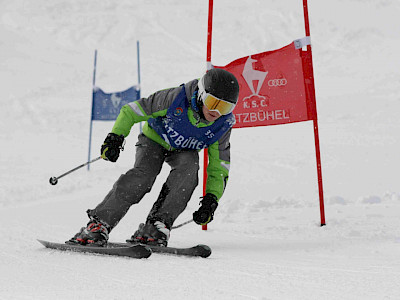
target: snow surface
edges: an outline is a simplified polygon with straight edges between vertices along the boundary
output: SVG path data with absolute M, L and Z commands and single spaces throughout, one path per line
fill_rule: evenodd
M 0 251 L 0 299 L 400 299 L 400 214 L 399 159 L 400 59 L 400 2 L 396 0 L 363 0 L 309 1 L 309 8 L 316 83 L 327 226 L 319 227 L 319 208 L 312 122 L 277 126 L 235 130 L 232 139 L 232 165 L 229 185 L 208 231 L 204 232 L 193 223 L 172 231 L 170 246 L 191 246 L 198 243 L 209 244 L 214 251 L 209 259 L 199 259 L 154 255 L 145 260 L 57 252 L 43 248 L 35 239 L 65 241 L 87 222 L 85 211 L 100 202 L 118 177 L 133 165 L 138 126 L 134 128 L 127 140 L 126 150 L 116 164 L 100 161 L 93 164 L 90 173 L 83 169 L 61 179 L 56 187 L 48 184 L 49 177 L 59 175 L 86 161 L 87 157 L 94 49 L 98 49 L 97 85 L 108 92 L 123 90 L 137 82 L 136 61 L 136 41 L 140 40 L 142 92 L 144 97 L 159 89 L 170 87 L 201 76 L 205 70 L 207 10 L 208 1 L 189 0 L 149 1 L 14 0 L 1 2 L 0 23 L 1 82 L 0 137 L 0 229 L 3 246 Z M 281 47 L 304 35 L 302 0 L 254 0 L 240 1 L 218 0 L 214 2 L 213 64 L 224 65 L 237 58 Z M 166 167 L 142 203 L 132 208 L 111 235 L 111 241 L 121 241 L 130 236 L 147 214 L 169 171 Z M 93 157 L 112 126 L 112 122 L 95 122 L 93 132 Z M 197 208 L 201 190 L 200 186 L 176 224 L 186 221 Z

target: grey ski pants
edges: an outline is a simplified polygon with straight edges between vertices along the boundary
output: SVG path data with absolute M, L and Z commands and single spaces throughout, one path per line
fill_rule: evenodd
M 177 218 L 184 210 L 198 184 L 199 156 L 198 152 L 194 150 L 181 150 L 169 151 L 160 145 L 151 140 L 144 135 L 140 133 L 136 147 L 136 154 L 134 167 L 124 174 L 120 176 L 102 202 L 93 210 L 88 210 L 88 215 L 99 219 L 109 225 L 111 229 L 116 226 L 121 219 L 125 216 L 131 206 L 140 202 L 146 193 L 150 192 L 157 176 L 161 171 L 163 163 L 166 162 L 170 165 L 171 169 L 169 176 L 163 186 L 161 191 L 148 216 L 146 221 L 161 221 L 170 229 Z

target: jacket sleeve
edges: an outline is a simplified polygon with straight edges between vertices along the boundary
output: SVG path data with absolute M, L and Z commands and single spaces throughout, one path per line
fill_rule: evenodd
M 128 136 L 133 125 L 140 122 L 145 121 L 151 118 L 155 118 L 159 116 L 165 116 L 168 108 L 172 103 L 181 90 L 181 87 L 177 87 L 159 91 L 151 95 L 147 98 L 142 98 L 136 101 L 128 103 L 122 107 L 120 112 L 116 120 L 112 129 L 112 132 L 119 135 L 123 134 L 125 138 Z
M 209 160 L 209 164 L 207 168 L 207 172 L 206 193 L 211 193 L 215 195 L 219 200 L 222 196 L 224 192 L 226 185 L 228 181 L 230 165 L 230 139 L 231 129 L 223 135 L 218 141 L 213 144 L 208 148 Z

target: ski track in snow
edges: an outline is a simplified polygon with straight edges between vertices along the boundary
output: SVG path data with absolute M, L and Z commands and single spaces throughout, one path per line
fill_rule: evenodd
M 85 211 L 100 202 L 118 177 L 133 165 L 138 126 L 132 129 L 124 151 L 116 165 L 101 161 L 92 164 L 90 172 L 79 170 L 61 179 L 56 186 L 49 186 L 48 179 L 86 162 L 94 50 L 98 48 L 98 59 L 96 85 L 107 91 L 119 91 L 137 83 L 136 64 L 136 40 L 140 40 L 142 96 L 200 77 L 205 70 L 207 14 L 207 2 L 173 0 L 156 3 L 145 1 L 39 1 L 16 0 L 2 3 L 0 15 L 1 49 L 0 73 L 3 95 L 0 100 L 0 135 L 2 150 L 0 157 L 0 233 L 4 242 L 0 254 L 0 299 L 336 299 L 400 299 L 400 191 L 398 181 L 400 140 L 399 89 L 400 3 L 396 1 L 372 0 L 308 1 L 313 52 L 327 226 L 319 227 L 319 209 L 312 122 L 277 126 L 235 130 L 232 136 L 232 164 L 229 184 L 208 231 L 204 232 L 193 223 L 172 231 L 170 245 L 180 247 L 207 244 L 214 250 L 208 259 L 157 255 L 141 260 L 55 251 L 43 248 L 35 239 L 66 241 L 87 222 Z M 224 65 L 237 58 L 281 47 L 304 35 L 302 1 L 252 0 L 238 3 L 222 0 L 214 2 L 213 65 Z M 165 166 L 151 191 L 140 204 L 132 208 L 111 234 L 110 241 L 124 241 L 143 222 L 169 171 Z M 91 157 L 98 156 L 98 147 L 112 126 L 112 122 L 94 122 Z M 201 190 L 198 186 L 186 210 L 175 224 L 189 220 L 193 211 L 197 209 Z

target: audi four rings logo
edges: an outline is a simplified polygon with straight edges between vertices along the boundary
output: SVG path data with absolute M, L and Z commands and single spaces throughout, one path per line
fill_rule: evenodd
M 272 79 L 268 81 L 268 86 L 273 87 L 283 86 L 287 84 L 287 79 L 283 78 L 281 79 Z

